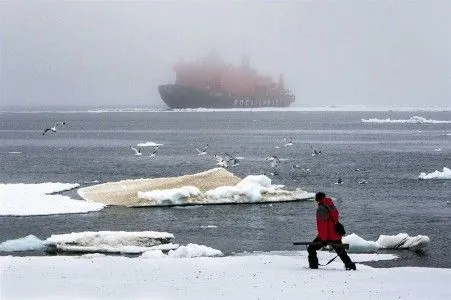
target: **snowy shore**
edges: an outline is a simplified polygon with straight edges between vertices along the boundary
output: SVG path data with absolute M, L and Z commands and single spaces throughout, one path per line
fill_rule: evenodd
M 77 257 L 0 257 L 1 282 L 0 299 L 7 299 L 156 299 L 285 299 L 414 299 L 449 299 L 450 291 L 446 286 L 451 275 L 451 269 L 406 267 L 400 268 L 377 269 L 358 263 L 356 271 L 345 271 L 341 262 L 335 262 L 318 270 L 307 269 L 307 253 L 297 252 L 240 256 L 187 258 L 141 258 L 113 257 L 94 254 Z M 351 254 L 352 259 L 356 262 L 383 259 L 393 259 L 393 256 L 386 254 Z M 319 258 L 322 262 L 331 257 L 333 253 L 321 253 Z

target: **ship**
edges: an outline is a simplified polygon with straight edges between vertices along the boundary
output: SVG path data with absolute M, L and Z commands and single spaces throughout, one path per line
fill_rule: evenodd
M 168 107 L 172 109 L 199 108 L 248 108 L 271 107 L 287 107 L 295 101 L 295 96 L 290 90 L 285 88 L 284 84 L 283 75 L 280 75 L 277 83 L 271 77 L 259 75 L 256 71 L 250 67 L 249 61 L 249 57 L 244 57 L 239 67 L 227 64 L 220 58 L 216 55 L 210 55 L 201 60 L 193 62 L 186 62 L 180 61 L 174 65 L 175 77 L 175 82 L 172 84 L 166 84 L 158 86 L 159 93 L 161 98 Z

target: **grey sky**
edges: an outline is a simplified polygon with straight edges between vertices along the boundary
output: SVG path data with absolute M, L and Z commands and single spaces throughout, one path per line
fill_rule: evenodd
M 172 82 L 174 78 L 173 65 L 178 59 L 195 60 L 204 56 L 213 48 L 220 53 L 225 61 L 238 65 L 243 54 L 251 55 L 251 65 L 264 75 L 272 75 L 276 80 L 280 72 L 284 74 L 286 86 L 294 91 L 297 99 L 295 105 L 365 104 L 376 105 L 450 106 L 451 92 L 451 1 L 309 1 L 173 2 L 93 2 L 87 1 L 65 2 L 39 2 L 7 1 L 0 3 L 0 34 L 1 58 L 0 105 L 39 105 L 62 104 L 101 105 L 165 105 L 158 96 L 157 85 Z

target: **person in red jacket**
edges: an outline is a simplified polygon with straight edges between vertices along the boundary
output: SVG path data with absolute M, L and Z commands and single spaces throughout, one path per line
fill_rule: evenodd
M 339 212 L 331 199 L 327 197 L 324 193 L 318 192 L 315 196 L 315 200 L 318 204 L 316 217 L 317 229 L 317 236 L 307 248 L 308 254 L 309 267 L 313 269 L 318 269 L 318 260 L 316 251 L 322 248 L 328 243 L 335 244 L 342 244 L 341 237 L 334 229 L 334 225 L 339 219 Z M 332 246 L 345 265 L 346 270 L 356 270 L 356 265 L 352 262 L 345 249 L 339 246 Z

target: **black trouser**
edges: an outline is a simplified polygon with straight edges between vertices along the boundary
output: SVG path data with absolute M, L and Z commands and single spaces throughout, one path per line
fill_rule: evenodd
M 320 249 L 326 245 L 327 243 L 336 244 L 342 244 L 342 240 L 328 241 L 324 242 L 317 237 L 312 242 L 316 244 L 310 244 L 307 249 L 308 253 L 308 258 L 309 262 L 317 263 L 318 261 L 317 255 L 316 251 Z M 352 262 L 345 249 L 346 248 L 340 247 L 336 247 L 332 245 L 333 248 L 345 265 L 352 263 Z

